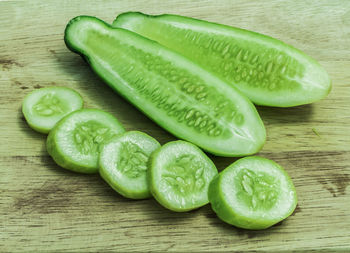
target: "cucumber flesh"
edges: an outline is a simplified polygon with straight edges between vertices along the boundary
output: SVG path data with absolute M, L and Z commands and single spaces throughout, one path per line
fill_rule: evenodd
M 179 212 L 183 212 L 198 208 L 208 203 L 208 187 L 210 182 L 218 172 L 212 161 L 196 146 L 190 143 L 183 141 L 174 141 L 166 144 L 152 154 L 150 159 L 149 178 L 151 193 L 158 202 L 165 207 L 171 210 Z
M 25 118 L 30 127 L 38 132 L 47 134 L 54 126 L 57 122 L 65 116 L 73 111 L 81 109 L 83 106 L 83 101 L 79 93 L 69 88 L 63 87 L 48 87 L 35 90 L 28 94 L 25 98 L 22 105 L 22 111 Z
M 179 138 L 189 141 L 214 154 L 224 156 L 240 156 L 258 152 L 265 142 L 266 134 L 264 126 L 254 106 L 248 99 L 235 89 L 227 85 L 223 81 L 182 56 L 154 42 L 127 30 L 115 28 L 94 17 L 80 16 L 70 21 L 65 32 L 65 41 L 67 46 L 87 59 L 94 71 L 116 91 L 123 96 L 158 124 Z
M 256 104 L 269 106 L 284 107 L 295 106 L 314 102 L 323 98 L 328 94 L 331 88 L 331 82 L 327 73 L 316 61 L 299 50 L 276 39 L 257 33 L 237 28 L 176 15 L 167 15 L 153 16 L 132 12 L 120 14 L 113 23 L 113 26 L 130 30 L 155 41 L 183 55 L 220 77 L 230 85 L 235 87 L 248 97 Z
M 213 209 L 220 219 L 228 223 L 241 228 L 257 230 L 267 228 L 277 223 L 286 218 L 293 213 L 297 203 L 297 195 L 293 183 L 288 175 L 281 166 L 273 161 L 257 156 L 241 158 L 229 166 L 214 178 L 209 187 L 209 200 Z
M 106 141 L 124 132 L 124 128 L 114 116 L 106 112 L 96 109 L 80 109 L 69 114 L 59 121 L 50 132 L 47 139 L 46 147 L 49 154 L 59 166 L 76 172 L 85 173 L 94 173 L 98 172 L 98 160 L 100 149 Z
M 136 131 L 130 131 L 113 138 L 104 145 L 101 151 L 99 161 L 99 172 L 102 177 L 112 188 L 125 197 L 135 199 L 142 199 L 152 197 L 147 179 L 148 161 L 151 154 L 160 147 L 160 144 L 152 137 L 144 133 Z

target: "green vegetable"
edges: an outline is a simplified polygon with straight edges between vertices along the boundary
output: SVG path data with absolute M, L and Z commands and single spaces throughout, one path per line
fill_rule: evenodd
M 257 156 L 253 156 L 240 159 L 233 163 L 214 178 L 209 187 L 209 200 L 213 209 L 220 219 L 228 223 L 241 228 L 258 230 L 267 228 L 275 224 L 288 217 L 295 209 L 297 202 L 297 195 L 293 184 L 290 178 L 281 166 L 273 161 Z
M 125 197 L 136 199 L 141 199 L 151 197 L 146 175 L 147 175 L 149 157 L 153 151 L 159 148 L 160 144 L 152 137 L 144 133 L 136 131 L 131 131 L 115 137 L 106 143 L 101 150 L 99 162 L 100 167 L 99 171 L 102 177 L 112 188 Z
M 314 133 L 315 134 L 319 137 L 321 137 L 317 130 L 314 128 L 312 128 L 312 130 Z
M 58 121 L 66 115 L 73 111 L 81 109 L 83 106 L 83 101 L 80 95 L 75 91 L 69 88 L 63 87 L 49 87 L 35 90 L 28 94 L 25 98 L 22 105 L 22 111 L 25 118 L 31 128 L 39 132 L 44 133 L 48 133 Z
M 176 15 L 167 15 L 153 16 L 132 12 L 120 14 L 114 22 L 113 26 L 130 30 L 155 41 L 183 55 L 225 80 L 228 84 L 237 88 L 255 103 L 261 105 L 284 107 L 306 104 L 316 101 L 326 96 L 331 88 L 331 83 L 327 73 L 316 61 L 302 52 L 280 41 L 264 35 L 241 29 Z
M 94 173 L 98 172 L 98 159 L 101 146 L 104 142 L 119 134 L 123 133 L 125 130 L 116 118 L 107 112 L 95 109 L 81 109 L 66 116 L 56 124 L 48 136 L 47 141 L 47 150 L 57 164 L 64 168 L 81 173 Z
M 179 138 L 187 140 L 214 154 L 225 156 L 240 156 L 254 153 L 261 149 L 266 137 L 264 126 L 254 106 L 247 98 L 215 76 L 209 73 L 184 57 L 154 42 L 129 31 L 115 28 L 94 17 L 79 16 L 70 21 L 66 28 L 65 39 L 66 44 L 71 50 L 80 54 L 88 61 L 95 72 L 102 78 L 116 91 L 127 99 L 158 124 Z
M 179 212 L 183 212 L 198 208 L 208 203 L 208 187 L 210 182 L 218 172 L 212 161 L 196 146 L 190 143 L 183 141 L 174 141 L 166 144 L 154 152 L 151 156 L 149 172 L 148 176 L 150 184 L 151 193 L 158 202 L 165 207 L 171 210 Z

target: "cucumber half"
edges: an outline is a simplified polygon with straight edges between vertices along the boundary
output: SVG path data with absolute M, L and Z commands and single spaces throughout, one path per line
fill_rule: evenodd
M 242 156 L 258 152 L 265 142 L 266 134 L 264 126 L 254 106 L 245 96 L 216 77 L 181 55 L 139 35 L 123 29 L 115 28 L 94 17 L 80 16 L 70 21 L 65 30 L 65 40 L 67 47 L 86 58 L 95 72 L 102 78 L 116 91 L 123 96 L 158 124 L 179 138 L 189 141 L 214 154 L 224 156 Z
M 288 175 L 281 166 L 273 161 L 256 156 L 239 159 L 216 176 L 209 186 L 209 200 L 213 209 L 220 219 L 228 223 L 241 228 L 257 230 L 267 228 L 277 223 L 286 218 L 293 213 L 297 203 L 297 195 L 293 183 Z
M 135 199 L 142 199 L 151 197 L 147 176 L 149 158 L 153 151 L 159 148 L 160 144 L 152 137 L 144 133 L 137 131 L 130 131 L 113 138 L 104 145 L 101 151 L 99 161 L 99 172 L 102 177 L 112 188 L 125 197 Z
M 83 101 L 79 93 L 69 88 L 63 87 L 48 87 L 35 90 L 28 94 L 25 98 L 22 105 L 22 111 L 25 118 L 30 127 L 35 130 L 42 133 L 47 133 L 53 128 L 56 123 L 66 115 L 73 111 L 81 109 L 83 106 Z
M 224 80 L 231 86 L 235 87 L 248 97 L 256 104 L 270 106 L 284 107 L 295 106 L 310 103 L 321 99 L 327 95 L 331 88 L 331 82 L 327 73 L 316 61 L 299 50 L 276 39 L 257 33 L 237 28 L 181 16 L 171 15 L 152 16 L 133 12 L 120 14 L 113 23 L 113 26 L 130 30 L 155 41 L 185 56 Z
M 125 131 L 123 127 L 113 115 L 98 109 L 81 109 L 68 115 L 58 122 L 49 134 L 47 140 L 46 147 L 49 154 L 59 166 L 76 172 L 85 173 L 94 173 L 98 172 L 98 159 L 100 150 L 104 142 Z
M 151 192 L 154 197 L 160 204 L 169 209 L 178 212 L 183 212 L 198 208 L 208 203 L 208 186 L 211 181 L 218 172 L 213 162 L 196 146 L 188 142 L 182 141 L 174 141 L 166 144 L 156 151 L 151 155 L 149 173 L 148 180 L 149 178 Z

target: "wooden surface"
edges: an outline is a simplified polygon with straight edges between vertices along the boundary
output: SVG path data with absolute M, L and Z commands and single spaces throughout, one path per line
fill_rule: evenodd
M 150 0 L 128 1 L 106 1 L 69 1 L 0 1 L 0 140 L 0 252 L 37 252 L 48 251 L 57 252 L 120 251 L 180 251 L 241 251 L 264 250 L 269 252 L 287 250 L 303 251 L 320 250 L 327 252 L 335 250 L 350 251 L 350 133 L 350 1 L 301 1 L 184 1 L 156 1 Z M 157 138 L 162 144 L 175 138 L 153 123 L 99 80 L 80 57 L 66 49 L 63 40 L 63 33 L 66 23 L 75 16 L 83 14 L 96 16 L 110 22 L 120 13 L 126 11 L 140 11 L 152 14 L 171 13 L 186 15 L 257 31 L 282 40 L 304 51 L 319 61 L 327 70 L 333 82 L 333 90 L 327 98 L 311 105 L 284 109 L 261 107 L 257 108 L 267 128 L 267 142 L 260 155 L 274 160 L 283 165 L 294 181 L 299 199 L 298 207 L 292 216 L 278 225 L 263 231 L 247 231 L 230 226 L 220 221 L 208 205 L 188 213 L 175 213 L 164 209 L 153 200 L 134 201 L 123 198 L 116 193 L 97 175 L 88 176 L 72 173 L 56 166 L 45 151 L 45 136 L 32 131 L 24 120 L 20 110 L 22 100 L 27 93 L 37 88 L 58 85 L 72 87 L 82 94 L 87 107 L 99 108 L 114 114 L 128 130 L 141 130 Z M 236 159 L 212 157 L 220 171 Z

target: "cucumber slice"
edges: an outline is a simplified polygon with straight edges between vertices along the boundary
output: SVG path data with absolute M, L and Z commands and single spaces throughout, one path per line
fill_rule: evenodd
M 108 113 L 97 109 L 81 109 L 66 116 L 56 124 L 48 136 L 46 148 L 48 152 L 57 164 L 62 167 L 76 172 L 85 173 L 94 173 L 98 172 L 98 159 L 101 146 L 104 142 L 125 131 L 123 127 L 115 117 Z
M 183 212 L 198 208 L 208 203 L 208 187 L 210 182 L 218 172 L 213 162 L 196 146 L 190 143 L 183 141 L 174 141 L 166 144 L 154 152 L 151 156 L 149 172 L 149 179 L 151 192 L 155 199 L 164 207 L 177 212 Z
M 233 163 L 214 178 L 209 187 L 209 200 L 213 209 L 219 218 L 228 223 L 241 228 L 258 230 L 267 228 L 277 223 L 286 218 L 293 213 L 297 203 L 297 195 L 293 183 L 288 175 L 281 166 L 271 160 L 256 156 L 239 159 Z
M 160 144 L 152 137 L 144 133 L 136 131 L 130 131 L 115 137 L 105 144 L 102 149 L 100 154 L 99 165 L 100 169 L 99 170 L 101 176 L 114 190 L 125 197 L 135 199 L 141 199 L 148 198 L 152 196 L 150 192 L 148 182 L 146 177 L 148 168 L 147 164 L 151 153 L 160 147 Z
M 215 76 L 209 73 L 184 57 L 152 41 L 124 29 L 113 28 L 99 19 L 92 17 L 80 16 L 70 21 L 65 32 L 65 42 L 69 48 L 85 57 L 95 72 L 101 77 L 116 91 L 127 99 L 158 124 L 179 138 L 187 140 L 214 154 L 224 156 L 240 156 L 254 153 L 260 150 L 265 141 L 266 135 L 264 126 L 254 106 L 247 98 Z
M 25 118 L 30 127 L 38 132 L 47 134 L 54 126 L 57 122 L 65 116 L 73 111 L 81 109 L 83 106 L 83 101 L 79 93 L 69 88 L 63 87 L 48 87 L 35 90 L 28 94 L 25 98 L 22 105 L 22 111 Z
M 316 61 L 302 52 L 280 41 L 264 35 L 241 29 L 176 15 L 167 15 L 153 16 L 132 12 L 120 14 L 114 22 L 113 26 L 130 30 L 155 41 L 183 55 L 225 80 L 228 84 L 237 88 L 256 104 L 270 106 L 284 107 L 300 105 L 310 103 L 321 99 L 327 95 L 331 88 L 331 82 L 327 73 Z

